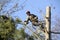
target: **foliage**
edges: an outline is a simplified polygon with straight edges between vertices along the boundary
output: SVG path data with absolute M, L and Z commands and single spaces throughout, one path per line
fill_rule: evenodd
M 34 40 L 33 37 L 34 36 L 30 36 L 28 40 Z
M 16 26 L 15 28 L 15 24 L 13 20 L 14 19 L 11 19 L 8 17 L 4 15 L 0 15 L 0 38 L 3 38 L 3 40 L 8 40 L 8 38 L 12 38 L 13 37 L 13 33 L 14 33 Z
M 24 32 L 24 29 L 17 30 L 15 25 L 16 25 L 14 20 L 9 17 L 8 17 L 4 15 L 0 15 L 0 39 L 3 40 L 25 40 L 26 37 L 28 40 L 33 40 L 33 38 L 27 34 Z M 28 35 L 29 37 L 29 38 L 25 36 L 27 36 Z M 18 21 L 17 23 L 19 23 Z
M 16 23 L 21 23 L 23 21 L 21 19 L 17 18 L 16 17 L 16 21 L 15 19 Z
M 22 28 L 21 30 L 17 30 L 15 25 L 21 22 L 23 22 L 19 18 L 16 18 L 15 22 L 12 18 L 9 17 L 11 14 L 17 11 L 22 10 L 24 8 L 25 5 L 18 6 L 18 3 L 16 3 L 13 5 L 14 6 L 9 9 L 9 10 L 2 11 L 7 7 L 6 4 L 8 4 L 10 1 L 8 0 L 9 2 L 7 2 L 7 0 L 1 0 L 0 4 L 1 3 L 1 7 L 0 7 L 0 14 L 6 14 L 7 16 L 4 15 L 0 15 L 0 40 L 24 40 L 26 37 L 27 34 L 24 31 Z M 23 4 L 25 3 L 25 0 Z M 1 2 L 2 2 L 2 3 Z M 8 16 L 8 17 L 7 16 Z M 31 38 L 30 39 L 31 39 Z

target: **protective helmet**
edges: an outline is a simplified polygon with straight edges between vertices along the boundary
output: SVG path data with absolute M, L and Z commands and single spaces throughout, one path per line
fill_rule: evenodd
M 30 13 L 30 11 L 28 11 L 25 13 L 29 15 Z

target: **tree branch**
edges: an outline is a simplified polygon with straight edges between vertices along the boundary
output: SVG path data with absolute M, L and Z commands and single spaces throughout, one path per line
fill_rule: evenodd
M 60 34 L 60 32 L 55 32 L 51 31 L 51 33 L 56 34 Z

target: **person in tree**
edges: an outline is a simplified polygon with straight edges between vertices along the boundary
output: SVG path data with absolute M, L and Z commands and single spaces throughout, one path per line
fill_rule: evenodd
M 45 29 L 42 22 L 39 23 L 38 18 L 36 15 L 30 13 L 30 11 L 27 11 L 26 13 L 28 17 L 26 17 L 28 18 L 24 21 L 26 25 L 27 23 L 28 25 L 29 21 L 33 24 L 31 25 L 37 26 L 41 26 L 39 28 L 44 31 L 45 31 Z M 35 28 L 34 27 L 34 29 L 35 29 Z
M 30 11 L 27 11 L 26 13 L 28 17 L 26 17 L 28 18 L 24 21 L 26 25 L 27 24 L 30 22 L 28 21 L 33 22 L 31 23 L 35 26 L 39 26 L 38 21 L 38 17 L 35 15 L 30 13 Z

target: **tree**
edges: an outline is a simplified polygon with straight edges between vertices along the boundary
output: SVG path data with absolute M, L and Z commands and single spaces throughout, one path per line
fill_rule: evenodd
M 12 13 L 16 12 L 15 12 L 23 9 L 25 5 L 23 5 L 26 2 L 24 1 L 24 3 L 23 4 L 21 4 L 21 6 L 18 6 L 18 3 L 16 3 L 13 5 L 13 7 L 8 10 L 8 11 L 3 11 L 4 10 L 4 6 L 6 8 L 6 6 L 5 6 L 7 4 L 10 3 L 10 0 L 2 0 L 0 1 L 0 20 L 2 20 L 0 21 L 0 38 L 1 40 L 8 40 L 9 39 L 9 40 L 14 40 L 14 36 L 15 36 L 15 30 L 18 30 L 16 29 L 16 26 L 20 22 L 21 22 L 19 19 L 16 19 L 16 21 L 15 21 L 11 18 L 10 17 Z M 22 34 L 22 38 L 24 38 L 24 31 L 21 30 L 23 32 L 17 31 L 17 32 L 20 32 Z M 5 16 L 6 18 L 4 18 Z M 3 15 L 6 14 L 6 15 Z M 3 14 L 1 15 L 1 14 Z M 7 15 L 7 14 L 9 14 Z M 8 2 L 9 1 L 9 2 Z M 17 35 L 17 34 L 16 34 Z
M 26 0 L 19 6 L 18 3 L 16 3 L 9 9 L 5 11 L 3 11 L 7 6 L 6 5 L 10 3 L 12 0 L 11 1 L 9 0 L 1 0 L 0 3 L 0 15 L 3 14 L 5 14 L 9 16 L 10 15 L 11 17 L 12 13 L 13 13 L 24 9 Z
M 4 5 L 6 4 L 5 1 L 1 3 L 2 5 L 0 10 L 0 14 L 6 14 L 7 15 L 8 14 L 8 16 L 11 16 L 12 13 L 14 13 L 14 12 L 22 10 L 25 7 L 25 5 L 22 5 L 18 7 L 18 3 L 16 3 L 13 5 L 13 7 L 10 8 L 8 11 L 2 11 L 2 10 L 5 10 L 3 9 Z M 3 37 L 6 40 L 7 38 L 8 37 L 10 39 L 10 38 L 13 38 L 14 35 L 14 38 L 17 38 L 18 40 L 21 40 L 21 39 L 24 40 L 26 36 L 25 36 L 24 30 L 22 30 L 20 31 L 20 30 L 19 31 L 18 30 L 15 30 L 13 32 L 17 32 L 11 37 L 11 34 L 10 33 L 11 33 L 10 31 L 14 28 L 11 28 L 11 30 L 8 29 L 8 32 L 6 32 L 6 34 L 4 34 L 5 37 Z M 0 22 L 3 23 L 1 24 L 1 27 L 3 27 L 3 24 L 4 24 L 4 28 L 5 28 L 5 26 L 10 26 L 9 28 L 12 27 L 11 24 L 10 20 L 8 21 L 6 19 L 7 23 L 5 24 L 5 19 L 3 20 L 4 22 Z M 21 22 L 19 19 L 16 19 L 15 23 L 17 24 Z M 31 37 L 31 36 L 28 38 L 28 40 L 33 40 L 33 37 Z M 9 32 L 10 35 L 9 35 L 9 37 L 7 36 Z M 25 0 L 23 4 L 25 3 Z M 5 31 L 5 29 L 3 29 Z M 7 7 L 5 6 L 5 7 Z M 17 35 L 19 35 L 17 36 Z M 39 36 L 41 36 L 39 35 Z M 1 0 L 2 1 L 2 0 Z M 30 27 L 30 26 L 29 26 Z M 3 32 L 3 31 L 2 31 Z M 1 33 L 2 34 L 2 33 Z M 13 33 L 12 33 L 13 34 Z M 6 35 L 7 34 L 7 35 Z M 5 37 L 6 37 L 6 38 Z M 21 38 L 20 38 L 21 37 Z
M 15 23 L 16 22 L 12 21 L 14 20 L 4 15 L 0 15 L 0 38 L 3 38 L 3 40 L 9 40 L 7 39 L 12 38 L 13 40 L 13 35 L 15 31 L 16 28 Z

